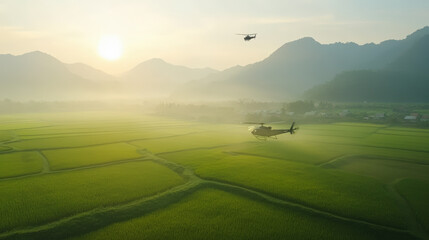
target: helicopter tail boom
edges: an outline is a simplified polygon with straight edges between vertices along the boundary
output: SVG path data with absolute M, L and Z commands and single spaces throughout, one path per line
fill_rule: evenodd
M 294 134 L 295 133 L 295 129 L 296 130 L 299 128 L 294 128 L 295 122 L 293 122 L 288 132 L 291 134 Z

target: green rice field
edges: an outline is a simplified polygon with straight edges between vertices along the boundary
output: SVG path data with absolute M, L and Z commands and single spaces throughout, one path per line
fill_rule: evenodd
M 258 140 L 249 133 L 247 125 L 197 122 L 128 112 L 71 112 L 59 113 L 0 115 L 0 239 L 429 239 L 429 130 L 365 123 L 298 124 L 300 128 L 295 135 L 280 134 L 277 139 Z M 290 122 L 272 124 L 272 128 L 290 128 Z

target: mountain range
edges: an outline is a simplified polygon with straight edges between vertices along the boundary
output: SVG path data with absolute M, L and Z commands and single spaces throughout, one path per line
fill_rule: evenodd
M 158 59 L 152 59 L 141 63 L 129 71 L 119 76 L 114 76 L 82 63 L 66 64 L 47 54 L 39 51 L 36 51 L 16 56 L 8 54 L 0 55 L 0 99 L 29 100 L 89 100 L 115 97 L 122 98 L 159 97 L 166 97 L 176 87 L 188 81 L 205 77 L 218 71 L 211 69 L 194 69 L 170 64 Z
M 204 99 L 210 98 L 217 99 L 227 99 L 248 98 L 266 100 L 289 100 L 301 97 L 303 93 L 313 87 L 327 82 L 333 79 L 338 75 L 346 71 L 367 70 L 376 70 L 385 68 L 389 66 L 393 68 L 407 68 L 412 71 L 411 66 L 416 63 L 407 61 L 413 59 L 414 54 L 419 54 L 423 57 L 429 55 L 428 49 L 417 49 L 409 51 L 419 40 L 427 41 L 426 37 L 429 33 L 429 27 L 425 27 L 408 36 L 402 40 L 390 40 L 375 44 L 360 45 L 353 43 L 320 44 L 312 38 L 307 37 L 285 44 L 265 59 L 259 62 L 237 69 L 232 73 L 223 71 L 202 81 L 193 82 L 191 86 L 187 86 L 176 92 L 174 96 L 181 97 L 192 96 Z M 427 60 L 421 59 L 420 65 L 424 65 L 420 69 L 427 71 L 429 64 Z M 408 57 L 402 55 L 408 51 Z
M 369 92 L 369 87 L 375 93 L 406 84 L 424 89 L 428 85 L 429 27 L 425 27 L 413 33 L 402 40 L 388 40 L 377 44 L 371 43 L 363 45 L 352 43 L 344 43 L 322 44 L 309 37 L 286 43 L 262 61 L 244 66 L 237 66 L 221 71 L 208 68 L 202 69 L 194 69 L 167 63 L 160 59 L 152 59 L 141 63 L 130 70 L 118 76 L 113 76 L 81 63 L 65 64 L 52 56 L 38 51 L 16 56 L 8 54 L 0 55 L 0 99 L 7 98 L 21 100 L 66 100 L 95 99 L 114 96 L 121 97 L 163 97 L 170 96 L 174 99 L 203 100 L 220 100 L 243 99 L 266 100 L 290 100 L 302 97 L 318 100 L 350 101 L 383 101 L 390 98 L 370 97 L 362 93 Z M 361 94 L 349 99 L 339 97 L 333 93 L 350 96 L 349 92 L 361 85 Z M 422 101 L 422 98 L 409 99 L 409 101 Z M 406 96 L 397 99 L 406 100 Z M 394 94 L 396 90 L 389 93 Z
M 429 35 L 425 35 L 416 41 L 411 47 L 407 49 L 399 56 L 382 68 L 375 70 L 366 70 L 350 71 L 344 72 L 338 75 L 331 81 L 314 87 L 305 92 L 305 97 L 309 99 L 329 101 L 346 102 L 357 102 L 361 101 L 376 102 L 429 102 Z

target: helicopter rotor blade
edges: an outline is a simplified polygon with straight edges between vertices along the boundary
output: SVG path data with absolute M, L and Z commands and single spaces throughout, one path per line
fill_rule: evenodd
M 263 125 L 266 123 L 258 122 L 242 122 L 242 124 L 252 124 Z

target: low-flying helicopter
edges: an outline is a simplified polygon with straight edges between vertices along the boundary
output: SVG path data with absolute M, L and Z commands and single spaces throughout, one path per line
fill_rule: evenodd
M 258 139 L 261 140 L 265 140 L 268 138 L 272 138 L 277 139 L 277 135 L 281 134 L 286 133 L 294 134 L 297 129 L 298 131 L 298 128 L 294 127 L 295 123 L 294 121 L 289 129 L 274 129 L 273 130 L 271 126 L 264 126 L 265 123 L 245 122 L 245 124 L 258 124 L 261 126 L 249 127 L 249 131 Z
M 254 38 L 256 38 L 257 33 L 253 33 L 255 34 L 238 34 L 236 35 L 241 35 L 245 36 L 244 39 L 246 41 L 248 41 Z

